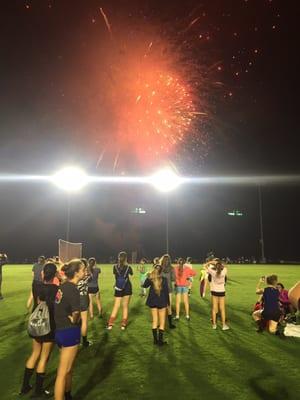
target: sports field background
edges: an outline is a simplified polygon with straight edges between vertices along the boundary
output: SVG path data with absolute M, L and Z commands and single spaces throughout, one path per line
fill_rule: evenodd
M 161 348 L 154 347 L 152 343 L 151 321 L 149 309 L 144 305 L 145 301 L 139 297 L 139 283 L 138 274 L 134 266 L 135 275 L 133 279 L 134 293 L 131 303 L 128 329 L 124 333 L 120 329 L 120 316 L 112 331 L 108 332 L 105 328 L 106 318 L 102 320 L 95 319 L 89 323 L 89 338 L 95 343 L 89 348 L 81 349 L 76 362 L 73 393 L 75 399 L 128 400 L 168 399 L 189 400 L 255 400 L 259 399 L 286 400 L 300 400 L 300 340 L 295 338 L 281 339 L 266 333 L 257 334 L 251 319 L 251 310 L 256 300 L 255 289 L 259 277 L 272 273 L 278 274 L 280 281 L 288 288 L 300 279 L 300 266 L 276 265 L 263 266 L 257 265 L 233 265 L 229 268 L 229 280 L 227 284 L 227 306 L 230 331 L 211 330 L 209 296 L 204 300 L 199 297 L 198 274 L 194 282 L 194 289 L 190 299 L 191 307 L 191 319 L 189 323 L 182 317 L 174 331 L 167 333 L 168 346 Z M 26 302 L 31 286 L 31 266 L 3 266 L 3 293 L 5 300 L 0 302 L 0 400 L 11 400 L 16 398 L 21 382 L 25 360 L 31 350 L 31 341 L 26 334 Z M 102 272 L 100 280 L 103 308 L 108 318 L 113 303 L 113 278 L 111 265 L 101 266 Z M 55 348 L 48 367 L 46 385 L 53 389 L 58 352 Z M 200 267 L 195 266 L 198 272 Z

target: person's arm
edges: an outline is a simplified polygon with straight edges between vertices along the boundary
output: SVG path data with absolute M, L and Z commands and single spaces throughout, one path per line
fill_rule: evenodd
M 70 317 L 69 315 L 69 318 L 72 323 L 73 324 L 77 324 L 80 320 L 80 311 L 74 311 Z
M 256 287 L 256 294 L 258 295 L 262 295 L 264 293 L 264 289 L 260 287 L 263 282 L 264 284 L 264 281 L 261 277 Z
M 80 320 L 80 297 L 78 289 L 74 286 L 74 287 L 72 290 L 68 291 L 67 299 L 71 307 L 71 314 L 69 317 L 70 321 L 74 324 L 78 324 L 78 323 Z
M 130 266 L 128 271 L 128 275 L 132 275 L 131 276 L 133 275 L 133 271 L 131 266 Z

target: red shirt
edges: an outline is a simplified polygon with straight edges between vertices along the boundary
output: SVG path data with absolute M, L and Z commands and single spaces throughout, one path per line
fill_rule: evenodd
M 178 286 L 182 286 L 186 287 L 189 286 L 189 282 L 188 279 L 196 275 L 196 272 L 192 269 L 190 267 L 184 266 L 181 274 L 180 274 L 179 270 L 179 266 L 177 266 L 174 268 L 175 272 L 176 284 Z

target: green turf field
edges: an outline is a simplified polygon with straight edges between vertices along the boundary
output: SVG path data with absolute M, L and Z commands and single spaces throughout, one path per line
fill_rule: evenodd
M 193 293 L 191 299 L 191 319 L 190 324 L 183 319 L 177 325 L 177 329 L 167 333 L 168 346 L 161 348 L 153 347 L 150 314 L 142 299 L 138 295 L 138 273 L 133 277 L 134 291 L 130 309 L 129 325 L 127 331 L 121 332 L 118 322 L 111 332 L 105 331 L 105 320 L 91 320 L 89 327 L 89 338 L 93 340 L 93 346 L 87 349 L 81 349 L 76 362 L 73 391 L 75 399 L 128 400 L 166 399 L 191 400 L 235 400 L 276 399 L 293 400 L 300 399 L 300 340 L 291 338 L 282 339 L 266 334 L 257 334 L 250 318 L 250 312 L 256 299 L 255 290 L 257 280 L 262 274 L 277 273 L 281 281 L 288 287 L 300 279 L 300 266 L 245 266 L 229 266 L 229 280 L 227 285 L 228 317 L 231 330 L 224 332 L 219 329 L 215 331 L 211 330 L 209 311 L 209 299 L 200 299 L 198 292 L 198 280 L 195 279 Z M 3 266 L 3 293 L 5 300 L 0 302 L 0 400 L 11 400 L 16 398 L 21 382 L 25 359 L 30 354 L 31 342 L 26 333 L 26 301 L 31 285 L 31 266 Z M 102 266 L 101 285 L 102 301 L 106 316 L 110 313 L 113 301 L 113 282 L 111 266 Z M 53 389 L 58 353 L 56 348 L 49 364 L 46 385 Z

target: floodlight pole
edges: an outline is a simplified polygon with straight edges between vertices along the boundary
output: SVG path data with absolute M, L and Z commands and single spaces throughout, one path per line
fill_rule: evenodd
M 71 215 L 71 197 L 69 192 L 67 195 L 67 218 L 66 235 L 66 241 L 69 242 L 70 240 L 70 233 Z
M 166 195 L 166 254 L 169 254 L 169 201 L 168 192 Z
M 260 227 L 260 242 L 261 258 L 261 262 L 264 263 L 266 262 L 265 253 L 264 239 L 263 222 L 262 200 L 262 197 L 261 186 L 258 186 L 259 207 L 259 211 Z

